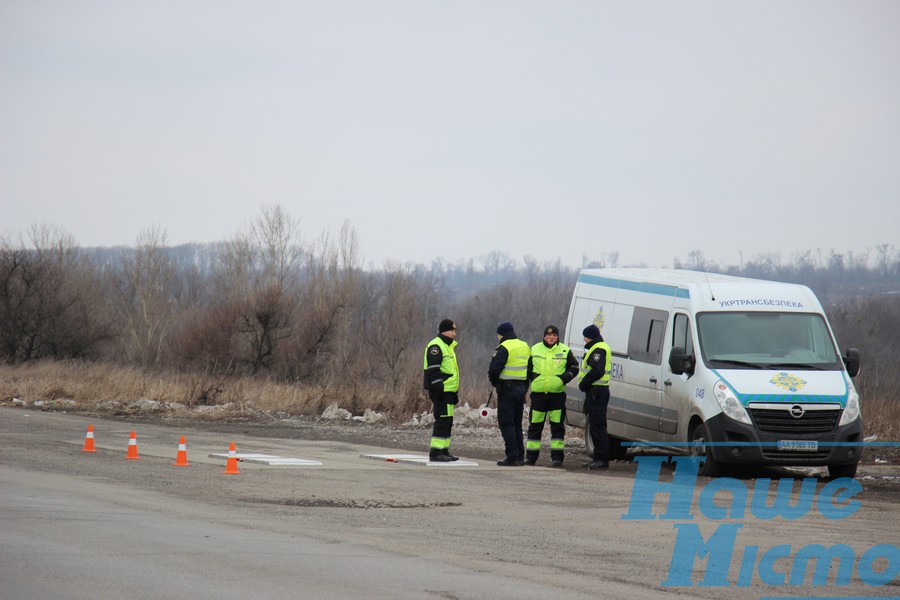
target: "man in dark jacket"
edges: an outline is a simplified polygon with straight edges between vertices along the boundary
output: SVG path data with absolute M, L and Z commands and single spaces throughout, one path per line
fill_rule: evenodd
M 591 462 L 583 465 L 590 469 L 608 469 L 609 443 L 607 429 L 607 409 L 610 397 L 609 386 L 611 371 L 611 349 L 604 341 L 597 326 L 592 323 L 583 330 L 585 350 L 579 374 L 579 389 L 585 393 L 585 408 L 594 450 Z
M 423 383 L 433 404 L 434 422 L 429 457 L 431 462 L 449 462 L 459 460 L 456 456 L 450 455 L 450 447 L 454 408 L 458 401 L 459 373 L 455 350 L 457 344 L 455 340 L 457 331 L 455 323 L 449 319 L 443 319 L 439 325 L 439 335 L 429 342 L 425 350 Z
M 525 453 L 522 424 L 527 386 L 527 367 L 531 349 L 527 343 L 517 338 L 512 323 L 504 322 L 499 325 L 497 329 L 499 344 L 493 354 L 488 373 L 490 382 L 497 390 L 497 408 L 498 424 L 504 441 L 506 457 L 496 463 L 500 466 L 523 466 Z

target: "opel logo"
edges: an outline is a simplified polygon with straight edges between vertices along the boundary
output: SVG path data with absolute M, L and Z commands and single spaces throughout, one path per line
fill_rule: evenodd
M 805 413 L 803 407 L 799 405 L 793 405 L 789 410 L 790 415 L 796 419 L 801 418 Z

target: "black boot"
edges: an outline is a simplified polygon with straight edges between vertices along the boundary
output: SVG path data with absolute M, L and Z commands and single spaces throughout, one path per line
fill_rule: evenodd
M 560 451 L 551 452 L 551 467 L 561 467 L 563 463 L 564 453 Z

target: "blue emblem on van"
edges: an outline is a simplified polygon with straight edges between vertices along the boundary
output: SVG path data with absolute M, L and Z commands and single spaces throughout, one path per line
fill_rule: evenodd
M 796 392 L 802 389 L 808 382 L 794 375 L 782 372 L 772 378 L 769 382 L 781 388 L 792 392 Z
M 601 305 L 596 314 L 593 320 L 593 324 L 596 325 L 601 332 L 602 333 L 605 321 L 604 312 L 602 305 Z

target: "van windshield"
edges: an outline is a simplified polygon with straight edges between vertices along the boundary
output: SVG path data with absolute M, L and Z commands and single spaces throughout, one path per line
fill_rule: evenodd
M 781 369 L 841 370 L 843 367 L 824 319 L 820 314 L 760 312 L 716 312 L 698 314 L 697 323 L 699 342 L 704 363 L 711 368 Z

